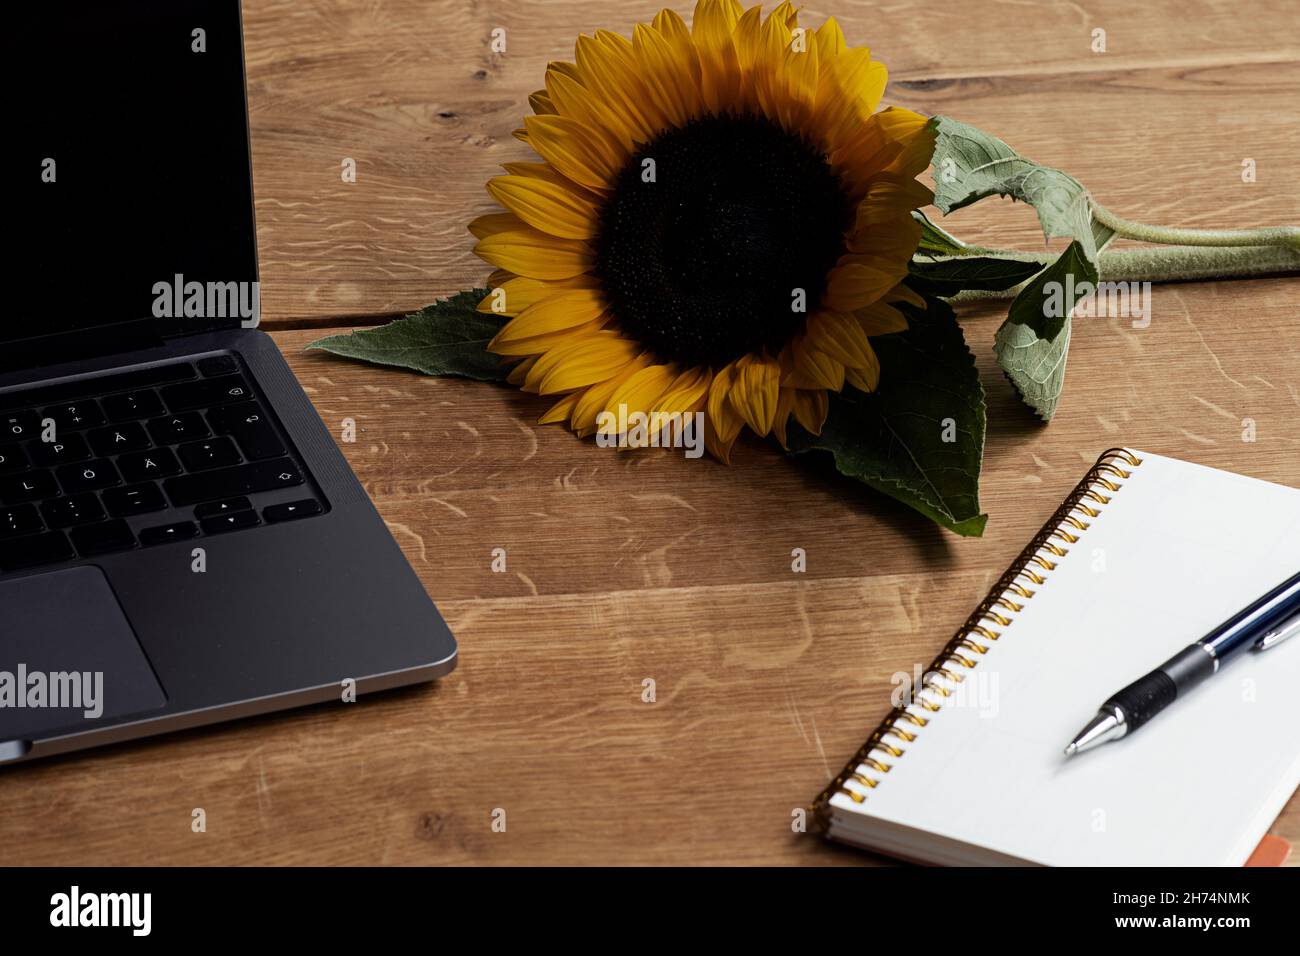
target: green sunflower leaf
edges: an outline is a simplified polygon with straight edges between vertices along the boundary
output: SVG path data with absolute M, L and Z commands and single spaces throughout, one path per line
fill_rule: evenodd
M 1035 279 L 1023 288 L 1013 301 L 1005 324 L 1014 324 L 1027 327 L 1043 338 L 1055 338 L 1062 327 L 1069 322 L 1070 311 L 1088 289 L 1093 288 L 1098 280 L 1098 271 L 1093 263 L 1084 254 L 1078 242 L 1072 242 L 1060 256 L 1040 272 Z
M 378 364 L 408 368 L 430 375 L 463 377 L 487 381 L 504 381 L 508 370 L 502 368 L 499 356 L 487 351 L 487 344 L 506 322 L 509 317 L 477 311 L 477 305 L 492 291 L 485 288 L 462 291 L 384 326 L 325 337 L 309 344 L 307 349 L 318 349 L 342 356 Z
M 909 330 L 872 339 L 883 370 L 878 390 L 868 394 L 850 388 L 831 397 L 828 417 L 819 437 L 791 424 L 788 436 L 791 452 L 830 451 L 838 471 L 898 500 L 962 536 L 981 536 L 988 518 L 979 508 L 978 489 L 986 422 L 984 394 L 974 362 L 952 309 L 940 299 L 929 298 L 927 310 L 902 305 L 909 318 Z
M 1042 264 L 1021 262 L 1016 260 L 990 257 L 967 257 L 929 261 L 913 259 L 909 266 L 909 286 L 924 294 L 950 298 L 964 290 L 1002 291 L 1018 285 L 1042 270 Z
M 1094 220 L 1089 193 L 1079 181 L 1060 170 L 1040 165 L 1020 155 L 1003 141 L 976 128 L 945 117 L 936 118 L 937 144 L 934 155 L 935 205 L 946 214 L 991 195 L 1001 195 L 1033 205 L 1046 238 L 1069 237 L 1071 245 L 1016 296 L 1006 320 L 995 335 L 995 349 L 1000 365 L 1023 399 L 1045 421 L 1052 419 L 1062 391 L 1071 332 L 1070 311 L 1082 294 L 1071 294 L 1070 289 L 1098 281 L 1098 255 L 1114 236 L 1113 231 Z
M 1098 272 L 1093 262 L 1087 258 L 1078 242 L 1073 243 L 1020 292 L 1012 303 L 1008 317 L 995 335 L 995 350 L 1000 365 L 1024 401 L 1046 422 L 1053 417 L 1063 386 L 1071 332 L 1071 311 L 1087 290 L 1098 282 Z
M 933 223 L 920 210 L 914 210 L 911 215 L 923 227 L 917 253 L 925 255 L 942 255 L 946 256 L 963 254 L 967 246 L 965 242 Z
M 1023 400 L 1045 421 L 1050 420 L 1054 414 L 1063 386 L 1071 332 L 1071 323 L 1068 318 L 1054 336 L 1047 338 L 1041 337 L 1030 327 L 1006 321 L 995 334 L 995 351 L 1001 366 Z
M 1092 227 L 1091 202 L 1086 188 L 1077 180 L 1060 170 L 1041 165 L 1020 155 L 1003 141 L 972 126 L 944 117 L 936 117 L 937 138 L 933 161 L 936 206 L 946 215 L 991 195 L 999 195 L 1028 203 L 1034 207 L 1046 238 L 1062 237 L 1080 242 L 1087 257 L 1095 261 L 1097 250 Z

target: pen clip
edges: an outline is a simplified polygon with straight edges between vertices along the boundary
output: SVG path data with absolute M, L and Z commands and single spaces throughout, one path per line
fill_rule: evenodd
M 1276 646 L 1288 638 L 1300 633 L 1300 613 L 1272 628 L 1258 639 L 1254 646 L 1256 650 L 1267 650 Z

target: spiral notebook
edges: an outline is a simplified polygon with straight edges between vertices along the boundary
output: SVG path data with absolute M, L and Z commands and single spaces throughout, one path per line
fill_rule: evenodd
M 1159 865 L 1243 865 L 1300 782 L 1300 637 L 1263 652 L 1247 652 L 1132 736 L 1067 760 L 1062 748 L 1110 693 L 1149 670 L 1300 569 L 1300 491 L 1132 449 L 1111 449 L 1101 457 L 926 671 L 915 693 L 902 698 L 813 805 L 828 837 L 905 859 L 936 864 Z

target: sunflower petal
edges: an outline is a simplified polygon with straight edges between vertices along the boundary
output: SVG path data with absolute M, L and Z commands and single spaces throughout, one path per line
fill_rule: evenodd
M 798 26 L 797 15 L 798 17 L 798 8 L 789 0 L 783 0 L 769 15 L 769 19 L 776 20 L 792 30 Z
M 513 367 L 507 376 L 507 382 L 512 385 L 518 386 L 522 386 L 525 381 L 527 375 L 536 362 L 539 356 L 529 356 L 521 361 Z
M 486 283 L 492 291 L 478 305 L 477 311 L 511 317 L 515 316 L 539 300 L 566 289 L 582 288 L 597 289 L 597 280 L 586 273 L 566 280 L 547 281 L 504 273 L 508 278 L 503 279 L 499 273 L 494 273 Z
M 502 328 L 487 347 L 496 352 L 495 346 L 505 343 L 570 329 L 589 322 L 601 316 L 605 309 L 604 297 L 595 289 L 575 289 L 559 291 L 530 305 Z
M 521 229 L 525 224 L 511 212 L 487 214 L 478 217 L 469 223 L 468 230 L 477 239 L 482 239 L 498 233 Z
M 680 72 L 679 84 L 690 88 L 688 95 L 692 96 L 697 104 L 697 109 L 703 109 L 703 102 L 701 82 L 701 69 L 698 54 L 689 29 L 681 17 L 671 9 L 664 8 L 656 15 L 653 22 L 653 27 L 664 39 L 672 51 L 672 57 Z
M 791 40 L 791 33 L 783 18 L 776 16 L 775 10 L 762 24 L 759 30 L 753 56 L 752 81 L 760 112 L 775 119 L 788 128 L 796 128 L 791 117 L 791 107 L 796 104 L 789 90 L 786 70 L 786 56 L 789 51 Z
M 868 185 L 866 193 L 855 210 L 855 232 L 875 226 L 891 223 L 900 216 L 911 218 L 910 211 L 930 204 L 934 198 L 932 190 L 914 179 L 907 179 L 896 175 L 882 173 L 872 179 Z
M 541 180 L 574 193 L 594 206 L 599 206 L 603 201 L 603 193 L 587 188 L 566 177 L 548 163 L 544 162 L 528 162 L 518 161 L 502 163 L 502 167 L 509 175 L 530 177 Z
M 710 454 L 718 460 L 730 465 L 730 456 L 732 448 L 739 435 L 742 424 L 737 416 L 737 427 L 734 433 L 724 436 L 717 432 L 711 420 L 706 421 L 705 436 L 705 445 Z
M 702 95 L 708 109 L 715 112 L 737 105 L 741 74 L 739 54 L 732 36 L 741 17 L 740 4 L 731 0 L 698 0 L 692 20 L 692 33 L 700 62 Z
M 880 369 L 878 360 L 873 349 L 870 354 L 871 361 L 867 366 L 859 368 L 845 368 L 846 383 L 864 392 L 874 392 L 879 383 Z
M 553 114 L 557 111 L 547 94 L 545 90 L 538 90 L 529 95 L 529 104 L 535 114 L 542 115 Z
M 598 425 L 598 434 L 618 435 L 616 421 L 625 420 L 635 412 L 647 414 L 660 397 L 664 395 L 673 383 L 675 377 L 672 367 L 668 365 L 654 364 L 641 369 L 628 378 L 615 389 L 607 401 L 604 411 L 613 417 L 613 423 L 607 420 L 604 426 Z
M 524 121 L 529 133 L 529 142 L 538 153 L 565 176 L 582 185 L 601 191 L 608 189 L 621 169 L 625 154 L 621 145 L 613 140 L 605 130 L 583 124 L 569 117 L 556 115 L 552 116 L 528 116 Z
M 546 78 L 548 94 L 558 114 L 572 119 L 588 127 L 601 130 L 615 142 L 623 152 L 630 152 L 634 141 L 632 131 L 624 119 L 611 110 L 603 99 L 589 91 L 584 85 L 579 75 L 548 71 Z
M 565 396 L 538 419 L 538 424 L 548 424 L 562 422 L 567 423 L 573 410 L 581 396 L 582 392 L 575 392 Z
M 735 412 L 761 437 L 770 433 L 774 420 L 779 397 L 780 371 L 778 362 L 774 359 L 750 355 L 738 361 L 735 380 L 728 396 L 728 401 Z
M 808 321 L 806 342 L 809 347 L 830 356 L 845 366 L 846 370 L 870 365 L 874 359 L 872 348 L 863 330 L 853 316 L 839 313 L 830 313 L 822 311 L 812 316 Z
M 799 389 L 793 391 L 792 410 L 796 419 L 801 426 L 814 435 L 820 435 L 828 414 L 829 406 L 829 397 L 827 392 L 820 390 L 809 390 Z
M 786 102 L 778 114 L 791 129 L 802 129 L 810 127 L 816 101 L 821 69 L 819 48 L 813 38 L 805 34 L 797 45 L 792 38 L 785 51 L 782 71 L 784 91 Z
M 504 356 L 520 356 L 537 355 L 582 340 L 603 329 L 610 322 L 610 316 L 603 314 L 594 319 L 579 325 L 519 339 L 498 341 L 495 337 L 488 345 L 489 350 Z
M 680 373 L 665 392 L 656 400 L 650 409 L 651 414 L 684 416 L 698 409 L 706 398 L 711 379 L 708 369 L 697 366 Z
M 929 166 L 932 158 L 937 134 L 929 118 L 909 110 L 897 107 L 892 107 L 877 114 L 889 138 L 902 146 L 902 150 L 886 169 L 890 172 L 909 178 L 917 176 Z
M 781 385 L 804 389 L 827 389 L 838 391 L 842 389 L 845 379 L 845 368 L 843 364 L 826 354 L 811 348 L 807 344 L 803 335 L 793 341 L 787 349 L 790 359 L 791 370 L 782 376 Z
M 698 86 L 678 48 L 656 30 L 638 23 L 634 28 L 633 45 L 640 72 L 647 87 L 663 106 L 665 119 L 669 125 L 680 127 L 702 111 Z
M 887 71 L 884 65 L 871 59 L 869 50 L 865 48 L 852 48 L 839 55 L 822 73 L 817 93 L 817 112 L 819 121 L 834 143 L 846 138 L 849 131 L 854 131 L 875 112 L 887 84 Z
M 859 310 L 853 313 L 863 331 L 868 337 L 905 331 L 908 327 L 907 318 L 897 309 L 881 301 Z
M 825 306 L 836 311 L 851 312 L 876 302 L 906 274 L 907 260 L 896 263 L 870 258 L 869 262 L 855 261 L 844 256 L 828 277 L 826 292 L 823 299 Z
M 540 356 L 527 375 L 524 385 L 525 390 L 546 394 L 554 394 L 603 382 L 614 375 L 637 355 L 638 349 L 635 343 L 610 330 L 601 330 L 571 343 L 550 350 Z
M 847 45 L 844 35 L 836 19 L 832 16 L 827 18 L 816 32 L 816 39 L 819 49 L 820 58 L 823 63 L 827 63 L 845 52 Z
M 923 309 L 927 307 L 926 300 L 918 293 L 904 284 L 900 282 L 883 297 L 884 302 L 897 302 L 902 301 Z
M 904 212 L 883 223 L 854 230 L 846 242 L 848 250 L 856 256 L 869 256 L 901 262 L 909 261 L 919 245 L 922 230 L 920 224 L 908 213 Z
M 605 381 L 591 386 L 581 393 L 581 398 L 575 407 L 571 419 L 571 424 L 575 431 L 584 436 L 595 431 L 597 417 L 605 408 L 616 390 L 632 376 L 652 363 L 652 357 L 647 353 L 642 353 L 629 362 L 624 368 L 611 378 Z
M 593 263 L 593 252 L 585 242 L 555 237 L 533 229 L 524 229 L 490 235 L 479 241 L 475 247 L 476 254 L 492 265 L 509 270 L 517 275 L 536 279 L 551 280 L 568 279 L 589 271 Z
M 727 396 L 733 386 L 735 378 L 735 365 L 729 364 L 714 376 L 710 385 L 706 402 L 706 414 L 709 423 L 718 435 L 725 440 L 733 440 L 743 426 L 743 421 L 727 403 Z
M 598 212 L 595 206 L 578 193 L 542 179 L 525 176 L 508 175 L 496 177 L 488 181 L 487 188 L 490 195 L 527 224 L 548 234 L 569 239 L 589 239 L 595 236 Z
M 576 45 L 576 61 L 585 87 L 601 100 L 630 126 L 634 141 L 649 142 L 668 124 L 661 111 L 639 78 L 630 41 L 610 31 L 598 30 L 595 37 L 580 35 Z

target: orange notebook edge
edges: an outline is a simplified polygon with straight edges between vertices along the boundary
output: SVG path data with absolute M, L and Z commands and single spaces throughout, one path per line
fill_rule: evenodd
M 1264 836 L 1251 855 L 1243 865 L 1247 867 L 1280 867 L 1285 863 L 1291 852 L 1292 846 L 1288 841 L 1281 837 L 1269 834 Z

